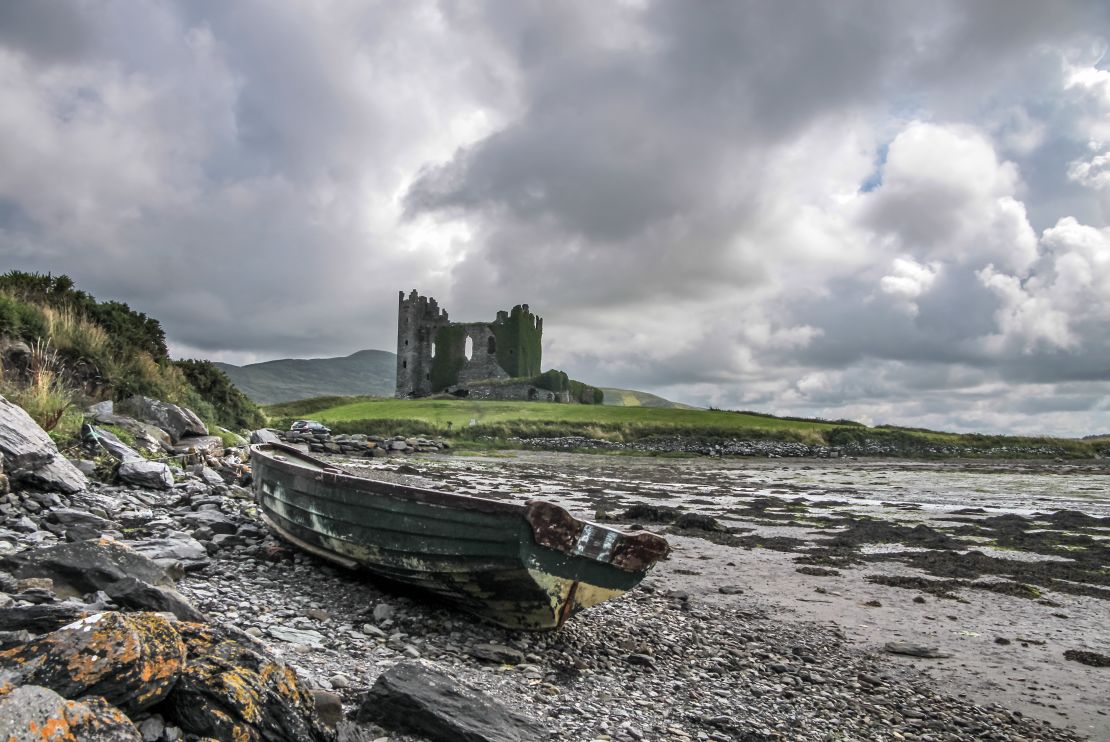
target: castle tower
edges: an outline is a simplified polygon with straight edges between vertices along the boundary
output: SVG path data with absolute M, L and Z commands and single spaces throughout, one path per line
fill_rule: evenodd
M 447 310 L 440 310 L 435 299 L 421 296 L 413 289 L 407 299 L 403 291 L 399 292 L 396 388 L 395 396 L 399 398 L 427 396 L 431 393 L 431 373 L 434 341 L 438 330 L 449 323 Z

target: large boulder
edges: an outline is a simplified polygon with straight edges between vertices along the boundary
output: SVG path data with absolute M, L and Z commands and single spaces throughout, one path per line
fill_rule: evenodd
M 67 602 L 33 605 L 11 605 L 0 608 L 0 632 L 12 632 L 25 631 L 35 634 L 48 633 L 91 614 L 83 604 Z
M 104 531 L 113 529 L 117 526 L 112 522 L 81 509 L 71 508 L 54 508 L 46 515 L 46 520 L 63 528 L 67 541 L 77 541 L 99 538 Z
M 207 551 L 203 544 L 188 534 L 177 532 L 172 532 L 163 537 L 153 538 L 131 543 L 133 549 L 153 560 L 161 566 L 168 569 L 177 564 L 185 571 L 200 569 L 209 565 L 210 561 Z
M 103 538 L 28 550 L 0 559 L 0 567 L 12 571 L 17 578 L 48 577 L 52 579 L 55 593 L 61 597 L 78 596 L 102 590 L 119 605 L 139 610 L 169 611 L 182 620 L 203 622 L 204 616 L 173 588 L 173 581 L 162 566 L 113 539 Z
M 136 451 L 124 443 L 112 432 L 85 423 L 82 427 L 82 439 L 91 445 L 95 445 L 104 450 L 118 461 L 142 461 L 143 457 Z
M 332 736 L 316 716 L 314 698 L 292 669 L 266 654 L 261 646 L 254 647 L 235 639 L 224 629 L 206 625 L 183 623 L 176 628 L 186 643 L 187 661 L 184 669 L 162 708 L 164 713 L 186 732 L 204 737 L 245 742 L 284 742 L 291 739 L 300 742 L 323 742 Z
M 74 493 L 85 489 L 87 485 L 85 475 L 63 456 L 59 453 L 55 444 L 46 433 L 23 409 L 0 396 L 0 449 L 6 475 L 12 482 L 35 488 L 66 493 Z
M 133 613 L 106 612 L 95 614 L 61 628 L 26 644 L 0 652 L 0 683 L 44 686 L 67 698 L 77 698 L 89 695 L 99 696 L 128 712 L 138 711 L 164 700 L 185 665 L 185 645 L 169 620 L 158 613 Z
M 268 444 L 281 443 L 281 440 L 275 430 L 263 428 L 253 431 L 250 436 L 250 444 Z
M 126 409 L 139 420 L 149 423 L 166 432 L 175 443 L 185 436 L 207 436 L 209 431 L 197 415 L 187 408 L 140 395 L 135 395 L 127 400 L 125 404 Z
M 163 490 L 173 488 L 174 480 L 172 469 L 165 463 L 140 459 L 138 460 L 129 460 L 121 462 L 117 470 L 117 475 L 122 482 L 146 488 Z
M 85 742 L 142 742 L 142 736 L 130 720 L 120 711 L 98 697 L 89 697 L 78 701 L 68 700 L 50 689 L 38 686 L 30 685 L 16 688 L 0 698 L 0 738 L 9 742 L 43 742 L 49 740 L 81 740 Z
M 372 721 L 390 729 L 412 732 L 434 742 L 523 742 L 545 739 L 547 731 L 537 723 L 507 708 L 482 691 L 460 684 L 425 660 L 415 660 L 401 663 L 383 673 L 363 699 L 356 720 L 361 723 Z

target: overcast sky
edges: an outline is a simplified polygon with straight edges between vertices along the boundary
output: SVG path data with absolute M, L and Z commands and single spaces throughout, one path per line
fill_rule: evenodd
M 433 294 L 457 321 L 492 319 L 497 309 L 525 302 L 545 318 L 545 363 L 594 384 L 647 390 L 693 404 L 949 429 L 1086 435 L 1110 428 L 1110 2 L 1025 1 L 507 2 L 51 2 L 8 0 L 0 4 L 0 268 L 68 274 L 98 298 L 123 300 L 163 322 L 174 355 L 243 363 L 274 358 L 344 355 L 366 347 L 394 350 L 397 290 Z

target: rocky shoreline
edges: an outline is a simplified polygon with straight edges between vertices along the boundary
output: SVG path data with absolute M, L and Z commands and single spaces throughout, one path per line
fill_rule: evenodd
M 687 436 L 663 436 L 623 442 L 580 436 L 513 438 L 509 440 L 525 449 L 560 451 L 603 451 L 645 454 L 683 454 L 730 457 L 807 458 L 839 458 L 843 456 L 873 457 L 972 458 L 1051 458 L 1067 456 L 1067 451 L 1051 445 L 1025 446 L 999 446 L 984 448 L 950 445 L 910 445 L 866 438 L 839 446 L 816 445 L 780 440 L 706 439 Z
M 940 693 L 927 678 L 879 653 L 861 650 L 839 629 L 786 620 L 727 577 L 728 565 L 700 561 L 683 541 L 681 558 L 649 578 L 640 589 L 576 617 L 560 632 L 533 634 L 501 630 L 321 562 L 275 540 L 259 524 L 250 490 L 240 484 L 242 448 L 204 454 L 192 469 L 173 469 L 170 486 L 98 481 L 65 471 L 76 489 L 51 486 L 40 472 L 68 464 L 41 441 L 37 457 L 4 458 L 12 489 L 0 497 L 0 735 L 30 740 L 29 725 L 52 720 L 91 739 L 162 741 L 241 738 L 254 740 L 327 739 L 406 742 L 447 739 L 671 740 L 916 739 L 1075 740 L 1081 735 L 1004 708 Z M 698 564 L 716 565 L 714 581 L 692 589 Z M 674 526 L 629 518 L 654 531 Z M 386 457 L 374 463 L 396 469 L 399 464 Z

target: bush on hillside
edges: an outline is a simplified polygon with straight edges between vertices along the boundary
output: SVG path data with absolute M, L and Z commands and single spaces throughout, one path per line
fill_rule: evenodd
M 81 391 L 95 399 L 110 396 L 119 401 L 135 395 L 147 396 L 189 407 L 202 418 L 224 427 L 238 429 L 262 426 L 265 419 L 258 407 L 243 395 L 222 372 L 206 361 L 173 362 L 168 356 L 163 330 L 157 321 L 117 301 L 98 302 L 93 296 L 76 289 L 69 277 L 11 271 L 0 276 L 0 335 L 48 347 L 56 362 L 46 376 L 31 369 L 10 369 L 3 386 L 12 395 L 24 397 L 48 423 L 65 389 L 72 399 Z
M 203 360 L 187 359 L 173 362 L 175 366 L 183 373 L 185 379 L 201 398 L 213 408 L 213 421 L 227 429 L 254 429 L 265 425 L 265 419 L 260 409 L 239 390 L 232 383 L 226 374 L 209 361 Z
M 112 348 L 117 354 L 138 351 L 147 353 L 156 360 L 169 359 L 164 332 L 157 320 L 147 317 L 144 313 L 133 310 L 125 303 L 115 301 L 99 302 L 92 296 L 75 288 L 72 280 L 68 276 L 10 271 L 0 276 L 0 293 L 23 304 L 31 304 L 49 308 L 71 312 L 75 315 L 100 326 L 107 335 Z M 21 336 L 26 340 L 28 334 L 39 337 L 47 334 L 43 328 L 22 327 Z M 22 316 L 21 321 L 25 324 L 29 318 Z

